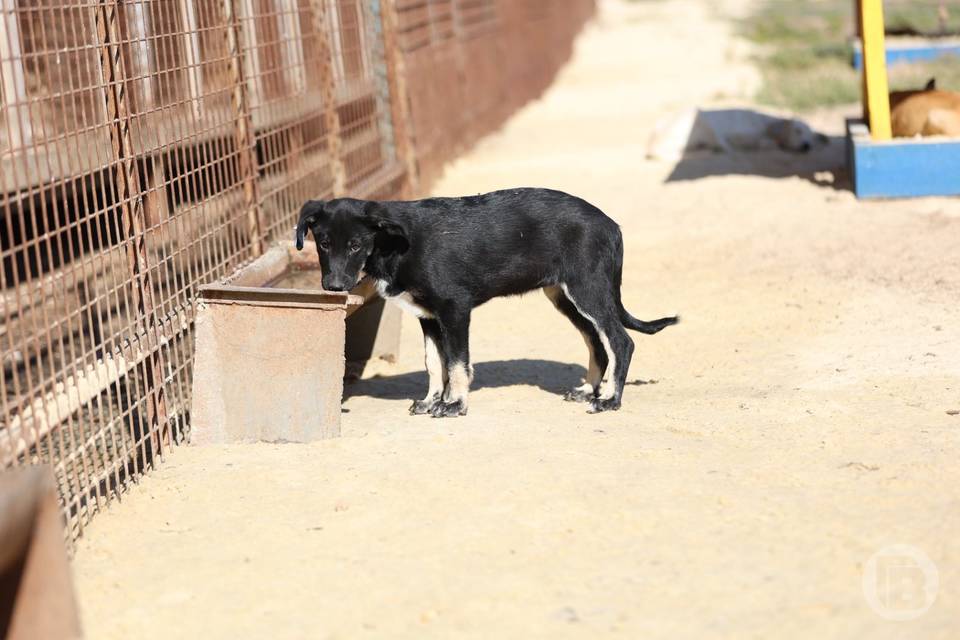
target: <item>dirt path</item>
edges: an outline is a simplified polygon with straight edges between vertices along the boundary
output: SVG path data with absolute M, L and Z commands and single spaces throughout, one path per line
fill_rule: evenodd
M 76 557 L 77 583 L 89 638 L 568 637 L 951 638 L 960 626 L 960 417 L 946 413 L 960 408 L 960 202 L 940 200 L 863 204 L 829 185 L 843 152 L 837 147 L 804 160 L 808 177 L 789 177 L 793 168 L 780 157 L 693 160 L 675 168 L 643 161 L 643 145 L 654 117 L 665 108 L 744 94 L 756 80 L 728 29 L 706 1 L 627 2 L 608 0 L 553 90 L 452 167 L 436 192 L 455 195 L 520 184 L 560 187 L 594 202 L 622 223 L 627 245 L 624 304 L 640 318 L 680 311 L 685 322 L 654 337 L 639 336 L 623 411 L 592 417 L 557 396 L 582 374 L 585 355 L 579 336 L 540 294 L 490 303 L 474 313 L 472 351 L 478 373 L 468 418 L 445 421 L 407 417 L 405 408 L 425 384 L 418 325 L 405 322 L 401 363 L 352 386 L 344 417 L 345 438 L 321 444 L 183 448 L 89 528 Z M 921 549 L 939 570 L 939 595 L 927 614 L 910 622 L 888 622 L 867 604 L 861 579 L 872 555 L 897 542 Z M 881 612 L 911 609 L 923 600 L 916 566 L 892 570 L 895 601 L 883 600 Z

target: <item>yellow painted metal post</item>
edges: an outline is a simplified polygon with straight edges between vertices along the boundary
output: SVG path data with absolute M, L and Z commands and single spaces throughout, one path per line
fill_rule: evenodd
M 892 137 L 890 117 L 889 92 L 885 57 L 884 26 L 882 0 L 860 0 L 860 20 L 862 35 L 864 85 L 865 92 L 864 100 L 871 136 L 875 140 L 887 140 Z
M 869 111 L 867 103 L 866 73 L 862 70 L 864 69 L 863 58 L 863 47 L 862 0 L 854 0 L 853 5 L 853 11 L 855 16 L 856 26 L 855 36 L 860 43 L 861 47 L 861 70 L 860 79 L 862 103 L 862 118 L 865 122 L 869 123 Z

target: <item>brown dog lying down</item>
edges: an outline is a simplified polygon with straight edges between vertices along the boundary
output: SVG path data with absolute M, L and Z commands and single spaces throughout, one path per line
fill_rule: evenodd
M 935 80 L 931 79 L 922 90 L 899 91 L 890 93 L 891 123 L 893 136 L 898 137 L 929 136 L 939 135 L 960 137 L 960 93 L 936 89 Z

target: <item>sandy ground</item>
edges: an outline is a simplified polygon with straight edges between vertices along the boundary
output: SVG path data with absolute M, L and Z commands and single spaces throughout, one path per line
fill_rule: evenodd
M 642 149 L 655 117 L 672 107 L 735 99 L 750 92 L 757 78 L 714 3 L 703 1 L 626 2 L 608 0 L 555 87 L 450 169 L 436 193 L 460 194 L 518 185 L 555 186 L 592 200 L 623 225 L 627 250 L 623 297 L 632 313 L 648 319 L 679 310 L 685 322 L 654 337 L 640 336 L 622 411 L 593 417 L 558 396 L 584 373 L 585 355 L 580 337 L 540 294 L 493 302 L 475 311 L 471 347 L 477 374 L 468 417 L 448 421 L 407 416 L 407 405 L 425 386 L 419 328 L 405 322 L 401 361 L 349 387 L 342 439 L 321 444 L 181 448 L 88 529 L 74 565 L 85 624 L 91 638 L 599 637 L 742 638 L 956 638 L 960 624 L 960 418 L 947 412 L 960 409 L 960 201 L 934 200 L 860 204 L 844 188 L 841 145 L 792 163 L 780 155 L 695 158 L 676 166 L 644 162 Z M 878 614 L 916 609 L 924 603 L 925 564 L 869 563 L 871 556 L 894 543 L 923 551 L 939 574 L 936 601 L 919 619 L 896 623 Z M 867 591 L 890 597 L 871 608 L 861 578 L 872 565 Z M 835 134 L 843 128 L 839 113 L 820 116 Z

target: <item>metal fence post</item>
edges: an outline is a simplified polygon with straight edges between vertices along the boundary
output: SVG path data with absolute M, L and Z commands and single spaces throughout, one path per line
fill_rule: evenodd
M 336 198 L 346 193 L 346 171 L 342 155 L 342 135 L 339 115 L 337 109 L 336 82 L 333 69 L 334 51 L 330 44 L 330 36 L 328 26 L 328 14 L 325 0 L 311 0 L 310 4 L 321 62 L 321 92 L 324 127 L 327 135 L 327 146 L 333 183 L 333 194 Z
M 104 78 L 107 112 L 114 161 L 114 176 L 121 213 L 124 238 L 129 269 L 132 276 L 132 292 L 139 323 L 137 333 L 146 336 L 146 345 L 144 362 L 148 431 L 152 446 L 148 455 L 142 439 L 140 445 L 144 461 L 162 453 L 163 447 L 169 444 L 169 432 L 163 393 L 162 364 L 158 333 L 161 329 L 154 308 L 150 268 L 146 247 L 146 229 L 144 196 L 130 132 L 130 116 L 127 105 L 128 85 L 122 61 L 122 41 L 120 25 L 122 6 L 120 0 L 99 3 L 96 18 L 101 67 Z
M 248 231 L 253 257 L 262 255 L 264 248 L 264 238 L 259 187 L 259 170 L 256 152 L 256 141 L 254 127 L 250 105 L 248 81 L 244 74 L 245 62 L 242 44 L 242 27 L 235 0 L 223 0 L 224 15 L 227 23 L 226 35 L 232 85 L 232 104 L 234 112 L 234 144 L 239 157 L 240 170 L 244 193 L 244 204 L 248 212 Z M 258 78 L 249 78 L 250 82 L 257 82 Z M 249 54 L 256 57 L 256 51 Z
M 406 73 L 404 57 L 400 50 L 397 34 L 398 26 L 398 17 L 396 11 L 396 0 L 380 0 L 383 31 L 384 53 L 395 144 L 397 156 L 405 168 L 404 191 L 406 196 L 412 196 L 419 193 L 420 185 L 416 159 L 409 135 L 411 118 L 409 97 L 406 82 Z

